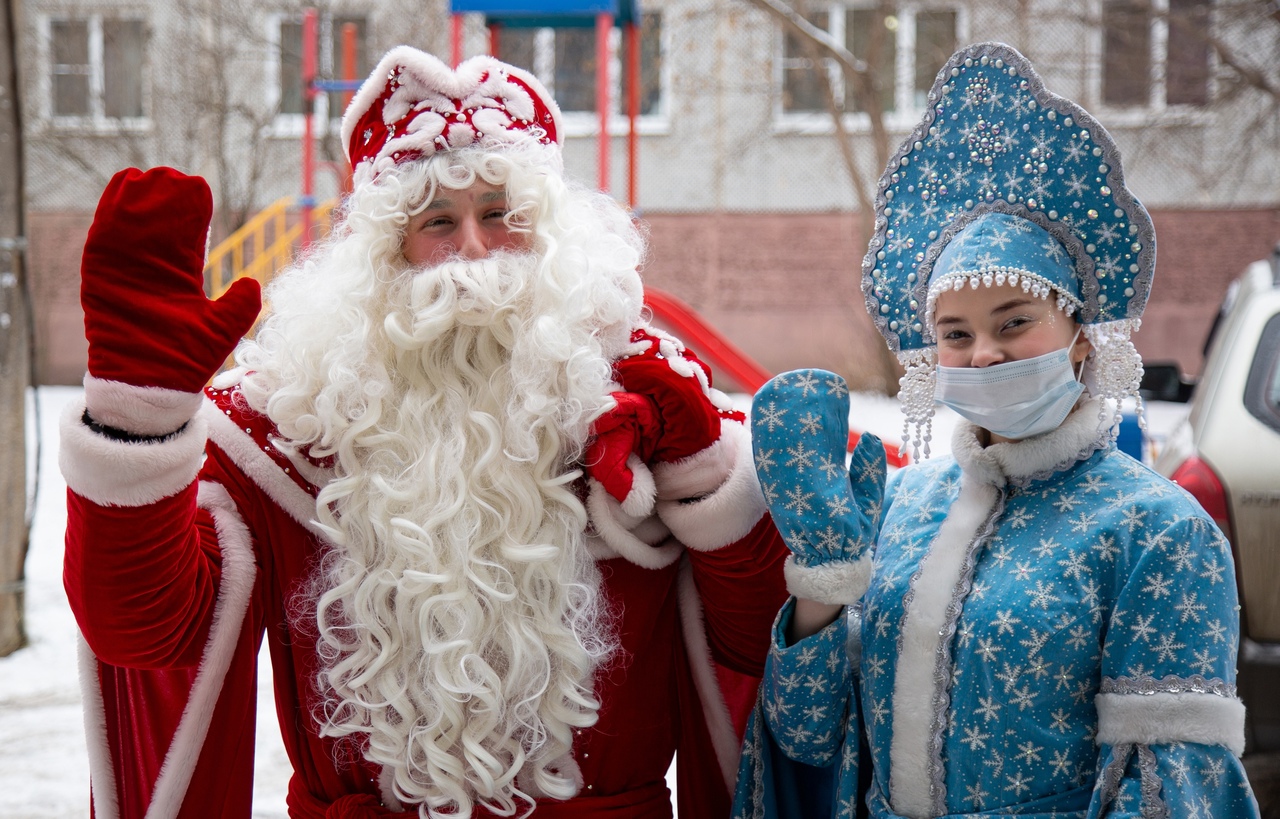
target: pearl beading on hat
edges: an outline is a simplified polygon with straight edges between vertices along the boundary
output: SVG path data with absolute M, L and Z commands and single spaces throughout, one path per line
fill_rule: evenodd
M 956 291 L 962 290 L 966 284 L 972 288 L 1009 285 L 1016 286 L 1020 284 L 1023 292 L 1045 300 L 1052 293 L 1057 295 L 1055 307 L 1069 317 L 1074 315 L 1082 306 L 1080 300 L 1068 294 L 1064 294 L 1053 287 L 1053 283 L 1041 276 L 1019 268 L 1003 267 L 992 267 L 974 271 L 952 272 L 939 277 L 929 285 L 925 314 L 929 339 L 933 337 L 933 320 L 936 310 L 936 302 L 939 295 L 947 290 Z

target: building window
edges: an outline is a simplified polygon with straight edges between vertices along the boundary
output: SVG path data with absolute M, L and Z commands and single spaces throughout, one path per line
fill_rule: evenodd
M 596 113 L 596 35 L 594 27 L 562 27 L 558 28 L 501 28 L 498 37 L 498 55 L 500 59 L 530 71 L 545 84 L 564 114 Z M 661 13 L 642 13 L 639 25 L 640 72 L 638 112 L 641 116 L 659 115 L 662 111 L 662 80 Z M 626 90 L 628 86 L 626 40 L 616 28 L 610 38 L 611 114 L 625 114 L 627 110 Z
M 140 120 L 145 116 L 144 87 L 147 30 L 144 20 L 93 16 L 77 18 L 51 19 L 48 26 L 50 86 L 49 111 L 54 119 L 96 122 Z
M 1203 106 L 1209 102 L 1210 63 L 1210 4 L 1202 0 L 1104 0 L 1102 21 L 1102 102 L 1117 107 Z
M 349 74 L 357 80 L 364 80 L 372 69 L 367 44 L 368 21 L 366 17 L 322 14 L 318 22 L 317 63 L 317 79 L 344 79 Z M 279 60 L 278 80 L 279 114 L 297 115 L 305 113 L 302 79 L 303 29 L 302 21 L 295 19 L 280 19 L 278 28 Z M 316 96 L 314 113 L 322 120 L 339 119 L 344 111 L 347 92 L 330 92 Z M 345 47 L 345 30 L 348 25 L 355 28 L 354 64 L 349 67 Z
M 827 32 L 870 68 L 878 86 L 878 105 L 884 113 L 902 112 L 912 116 L 922 108 L 938 71 L 954 51 L 958 42 L 959 14 L 955 9 L 882 8 L 836 3 L 814 9 L 805 15 L 810 22 Z M 847 112 L 866 111 L 863 95 L 847 81 L 839 64 L 831 57 L 817 56 L 788 31 L 782 37 L 781 109 L 787 113 L 810 113 L 827 111 L 821 73 L 825 71 L 835 93 L 837 108 Z

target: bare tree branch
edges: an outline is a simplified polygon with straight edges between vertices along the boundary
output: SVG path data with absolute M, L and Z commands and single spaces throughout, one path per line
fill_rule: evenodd
M 779 0 L 747 0 L 751 4 L 768 13 L 780 22 L 803 42 L 812 43 L 837 61 L 845 72 L 851 74 L 865 74 L 870 70 L 865 62 L 857 58 L 827 32 L 814 25 L 788 4 Z

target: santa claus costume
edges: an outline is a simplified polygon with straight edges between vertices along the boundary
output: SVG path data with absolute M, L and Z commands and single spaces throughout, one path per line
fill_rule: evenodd
M 711 386 L 707 369 L 679 341 L 644 325 L 638 273 L 644 245 L 626 213 L 606 197 L 567 185 L 560 172 L 561 115 L 533 76 L 484 56 L 453 68 L 404 46 L 387 54 L 353 101 L 342 126 L 356 186 L 332 238 L 271 285 L 272 310 L 251 340 L 241 342 L 260 309 L 255 282 L 240 282 L 215 303 L 202 293 L 203 248 L 212 206 L 207 184 L 168 169 L 120 172 L 107 186 L 85 246 L 82 293 L 90 351 L 84 403 L 63 418 L 61 464 L 69 486 L 65 585 L 81 630 L 93 811 L 97 817 L 248 817 L 251 811 L 257 663 L 262 640 L 269 648 L 280 728 L 293 769 L 288 802 L 293 817 L 445 816 L 670 817 L 665 775 L 677 750 L 680 814 L 727 817 L 742 730 L 768 647 L 769 623 L 783 599 L 783 546 L 765 509 L 743 420 Z M 521 237 L 515 250 L 412 268 L 401 253 L 406 232 L 478 185 L 503 201 L 480 217 Z M 207 382 L 234 348 L 238 366 Z

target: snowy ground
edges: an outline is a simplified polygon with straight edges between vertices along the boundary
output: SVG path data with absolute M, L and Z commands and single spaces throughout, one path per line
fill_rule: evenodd
M 26 624 L 29 646 L 0 661 L 0 817 L 11 819 L 76 819 L 89 815 L 89 776 L 76 661 L 77 630 L 61 582 L 65 512 L 65 484 L 57 467 L 57 421 L 64 407 L 82 394 L 79 388 L 48 387 L 40 389 L 40 482 L 26 573 Z M 269 672 L 260 675 L 257 775 L 255 779 L 254 818 L 269 819 L 286 817 L 285 796 L 290 769 L 275 725 Z
M 88 768 L 76 667 L 77 629 L 62 588 L 61 573 L 65 519 L 65 485 L 57 466 L 57 423 L 63 409 L 81 395 L 79 388 L 47 387 L 39 390 L 40 479 L 30 551 L 26 567 L 26 624 L 30 645 L 0 662 L 0 816 L 9 819 L 76 819 L 88 815 Z M 290 770 L 276 727 L 268 671 L 264 668 L 260 681 L 254 814 L 257 819 L 286 817 L 285 796 Z M 852 426 L 858 430 L 871 430 L 890 443 L 901 440 L 901 417 L 896 400 L 857 394 L 853 399 Z M 946 450 L 956 417 L 941 411 L 935 420 L 934 453 Z M 1151 423 L 1160 440 L 1185 409 L 1157 407 Z M 34 423 L 31 427 L 29 452 L 35 449 Z M 35 457 L 28 457 L 29 467 L 34 471 Z M 261 663 L 269 665 L 265 651 Z

